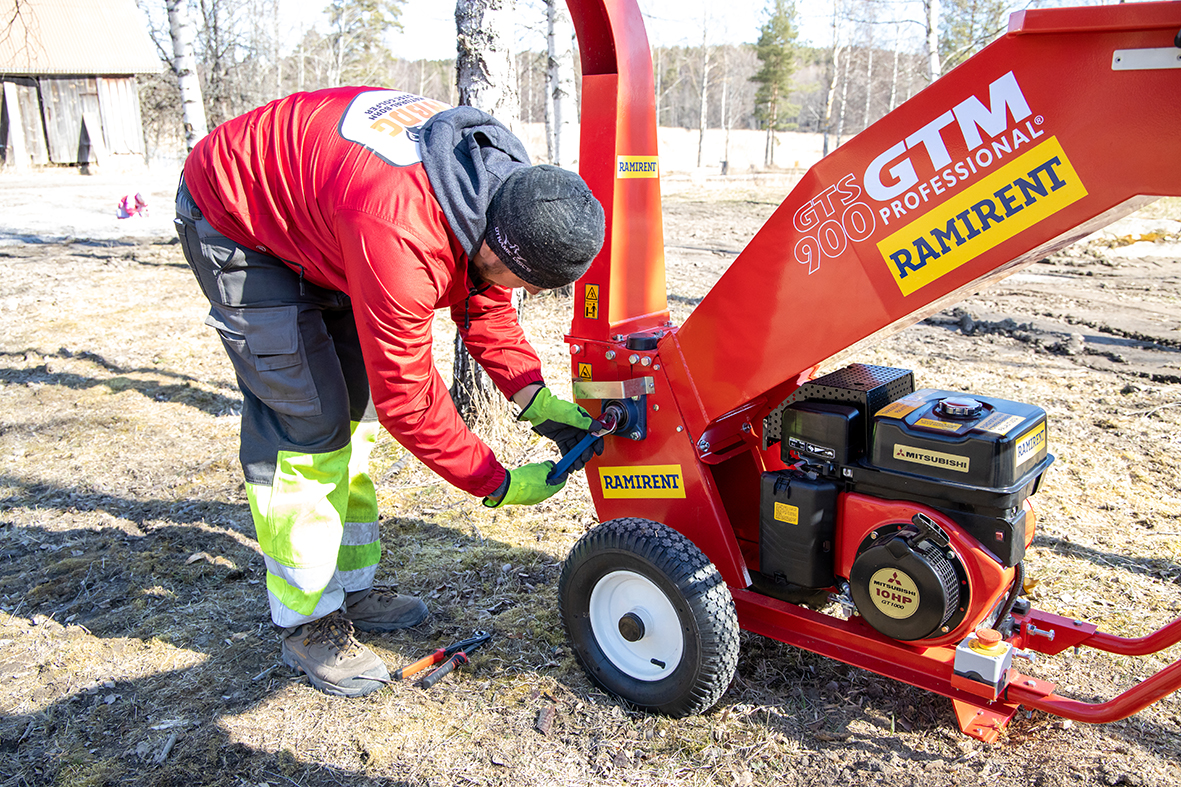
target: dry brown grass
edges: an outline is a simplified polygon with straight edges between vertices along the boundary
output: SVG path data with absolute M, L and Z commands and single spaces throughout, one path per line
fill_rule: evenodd
M 267 618 L 258 554 L 236 464 L 236 390 L 175 245 L 91 246 L 78 244 L 0 247 L 0 301 L 10 316 L 0 350 L 0 550 L 0 785 L 51 785 L 606 784 L 663 785 L 828 784 L 1173 785 L 1181 782 L 1181 703 L 1173 696 L 1127 721 L 1101 727 L 1067 724 L 1041 714 L 1016 719 L 1001 744 L 989 748 L 961 736 L 945 699 L 759 637 L 743 635 L 738 675 L 712 713 L 679 721 L 636 713 L 594 689 L 574 662 L 557 616 L 555 589 L 560 561 L 596 518 L 581 475 L 550 501 L 535 507 L 488 510 L 446 485 L 385 438 L 373 458 L 384 518 L 381 578 L 428 600 L 434 615 L 416 630 L 363 638 L 394 668 L 478 628 L 496 634 L 470 665 L 427 692 L 402 684 L 352 702 L 320 695 L 282 664 Z M 1040 497 L 1042 524 L 1028 560 L 1039 606 L 1128 634 L 1142 634 L 1181 614 L 1181 406 L 1181 386 L 1104 370 L 1010 335 L 965 336 L 937 321 L 912 328 L 855 360 L 915 368 L 922 386 L 969 390 L 1035 403 L 1049 410 L 1056 464 Z M 773 208 L 766 195 L 728 194 L 717 204 L 680 196 L 666 206 L 671 302 L 678 322 L 732 258 L 724 252 Z M 1177 657 L 1176 650 L 1151 659 L 1114 659 L 1091 653 L 1042 660 L 1030 670 L 1081 699 L 1105 698 Z M 524 320 L 552 382 L 564 389 L 569 305 L 553 296 L 529 300 Z M 552 457 L 549 446 L 504 413 L 480 428 L 508 465 Z M 988 292 L 988 305 L 1003 308 L 1019 286 Z M 449 333 L 440 325 L 438 365 L 449 368 Z M 1159 298 L 1179 296 L 1174 276 Z

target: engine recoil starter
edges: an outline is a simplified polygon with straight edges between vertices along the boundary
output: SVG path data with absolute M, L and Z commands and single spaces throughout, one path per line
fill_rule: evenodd
M 858 611 L 873 628 L 891 638 L 906 641 L 920 640 L 937 634 L 957 610 L 960 603 L 960 581 L 952 564 L 939 547 L 907 530 L 903 530 L 881 540 L 858 555 L 850 572 L 850 590 Z

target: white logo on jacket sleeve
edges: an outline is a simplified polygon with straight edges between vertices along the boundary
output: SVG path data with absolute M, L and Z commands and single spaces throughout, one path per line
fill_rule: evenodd
M 352 101 L 341 118 L 338 131 L 344 138 L 362 145 L 392 165 L 407 166 L 421 161 L 419 142 L 421 126 L 427 119 L 450 106 L 438 101 L 399 91 L 387 90 L 375 90 L 358 94 Z

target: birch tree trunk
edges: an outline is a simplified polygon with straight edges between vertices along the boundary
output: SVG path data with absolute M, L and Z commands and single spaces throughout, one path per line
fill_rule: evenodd
M 548 50 L 547 77 L 547 108 L 551 108 L 552 126 L 552 147 L 550 151 L 550 160 L 552 164 L 577 172 L 579 157 L 579 124 L 576 91 L 575 50 L 575 33 L 565 0 L 546 0 L 547 10 L 547 46 Z
M 933 82 L 940 77 L 941 65 L 938 46 L 939 40 L 940 0 L 924 0 L 924 6 L 926 29 L 926 41 L 928 72 L 928 81 Z
M 891 79 L 891 87 L 888 111 L 892 111 L 896 108 L 899 56 L 899 43 L 895 34 L 893 57 L 893 65 Z
M 703 152 L 704 136 L 707 124 L 709 78 L 711 67 L 711 53 L 708 43 L 708 16 L 704 16 L 702 21 L 701 70 L 701 78 L 699 112 L 699 135 L 697 157 L 697 167 L 701 168 L 703 161 Z
M 457 83 L 460 104 L 476 107 L 492 115 L 514 132 L 518 131 L 519 97 L 516 84 L 516 67 L 513 55 L 513 0 L 458 0 L 456 7 L 457 38 Z
M 178 78 L 187 151 L 191 151 L 197 142 L 207 134 L 207 123 L 200 82 L 196 69 L 194 50 L 196 30 L 188 10 L 188 0 L 168 0 L 166 4 L 174 55 L 172 64 Z
M 836 89 L 840 66 L 840 59 L 843 47 L 840 41 L 840 22 L 841 4 L 839 0 L 833 4 L 832 28 L 832 71 L 828 86 L 825 109 L 823 147 L 822 154 L 826 156 L 829 152 L 829 137 L 831 129 L 833 107 L 835 102 Z
M 866 73 L 866 88 L 862 128 L 868 128 L 871 121 L 871 102 L 873 94 L 873 83 L 872 79 L 873 57 L 874 51 L 871 39 L 868 47 Z
M 460 104 L 472 106 L 489 113 L 514 132 L 518 130 L 519 97 L 516 85 L 515 59 L 513 55 L 513 0 L 457 0 L 455 15 L 457 28 L 457 85 Z M 450 393 L 460 415 L 470 428 L 496 398 L 496 390 L 487 375 L 472 358 L 457 333 L 455 340 L 453 382 Z M 516 290 L 513 297 L 519 308 L 519 299 L 523 291 Z
M 849 65 L 852 53 L 850 52 L 848 57 L 846 57 L 842 79 L 841 103 L 838 118 L 836 134 L 836 147 L 841 145 L 844 129 L 847 105 L 847 96 L 849 80 Z

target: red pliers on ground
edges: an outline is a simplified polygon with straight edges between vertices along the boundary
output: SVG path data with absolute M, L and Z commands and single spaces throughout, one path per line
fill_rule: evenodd
M 456 643 L 448 647 L 439 649 L 411 664 L 396 671 L 392 677 L 396 680 L 407 679 L 429 667 L 444 662 L 440 666 L 418 682 L 418 686 L 424 689 L 428 689 L 457 667 L 470 662 L 468 654 L 476 648 L 485 644 L 491 639 L 491 633 L 480 631 L 470 638 Z

